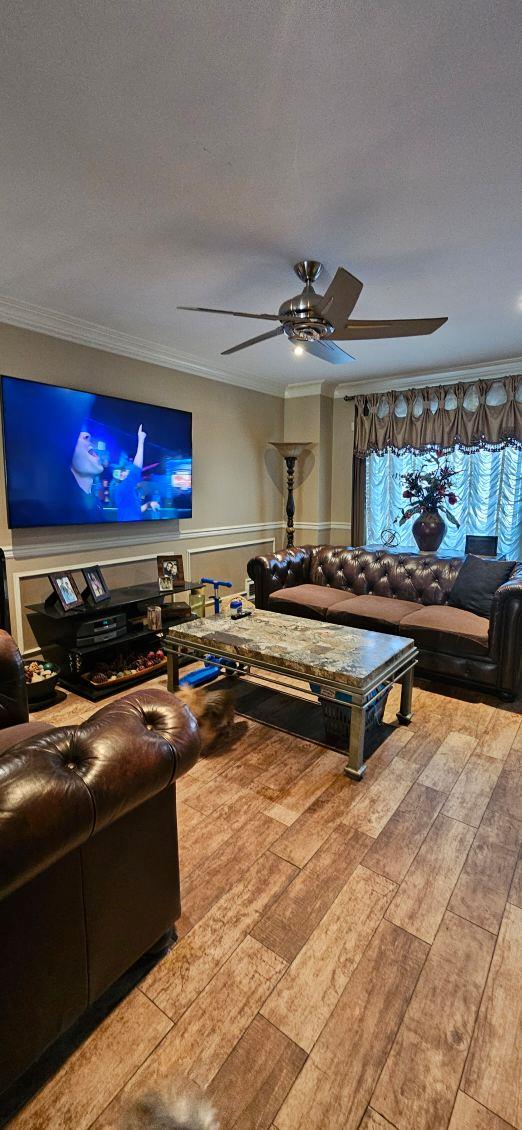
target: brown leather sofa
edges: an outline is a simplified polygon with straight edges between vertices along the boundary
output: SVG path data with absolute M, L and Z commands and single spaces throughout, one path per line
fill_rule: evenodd
M 496 590 L 489 620 L 448 604 L 448 598 L 464 559 L 458 556 L 447 558 L 431 554 L 416 554 L 361 548 L 306 545 L 278 553 L 271 557 L 255 557 L 248 562 L 248 574 L 254 582 L 256 607 L 370 630 L 403 635 L 413 639 L 419 651 L 418 672 L 431 676 L 442 676 L 460 684 L 471 684 L 510 700 L 514 698 L 520 685 L 522 650 L 522 563 L 516 563 L 508 580 Z
M 189 710 L 168 693 L 145 689 L 105 706 L 80 726 L 55 729 L 42 722 L 29 723 L 21 657 L 11 637 L 0 631 L 0 990 L 0 1092 L 10 1085 L 93 1002 L 145 952 L 160 947 L 180 914 L 175 780 L 196 762 L 201 744 L 196 723 Z

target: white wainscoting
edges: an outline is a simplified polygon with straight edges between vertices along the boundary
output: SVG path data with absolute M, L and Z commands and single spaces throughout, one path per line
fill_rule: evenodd
M 13 593 L 13 632 L 19 648 L 25 657 L 40 652 L 38 647 L 25 648 L 23 627 L 23 609 L 21 595 L 21 580 L 29 577 L 48 576 L 49 569 L 41 567 L 13 572 L 11 577 Z M 185 575 L 191 579 L 191 571 L 190 567 L 192 554 L 248 547 L 254 545 L 269 544 L 275 553 L 275 534 L 270 536 L 229 542 L 217 542 L 212 544 L 185 550 L 183 554 Z M 79 562 L 66 562 L 60 567 L 64 570 L 77 571 L 100 564 L 102 568 L 107 566 L 156 560 L 156 553 L 145 553 L 139 555 L 123 558 L 104 559 L 102 563 L 89 557 Z M 200 532 L 199 536 L 219 535 L 224 528 L 230 531 L 248 530 L 283 529 L 285 523 L 267 523 L 261 526 L 251 525 L 247 527 L 228 527 Z M 97 548 L 107 548 L 107 542 Z M 58 550 L 52 549 L 53 555 Z M 72 552 L 70 546 L 67 552 Z M 41 550 L 39 556 L 43 556 Z M 79 552 L 84 548 L 80 547 Z

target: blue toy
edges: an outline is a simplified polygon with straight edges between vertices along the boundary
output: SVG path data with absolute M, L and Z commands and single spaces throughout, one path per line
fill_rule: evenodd
M 180 686 L 185 685 L 199 687 L 218 678 L 222 667 L 240 670 L 246 666 L 240 664 L 233 660 L 213 655 L 207 655 L 204 660 L 204 667 L 195 670 L 182 677 L 179 681 Z M 221 600 L 219 593 L 219 587 L 232 587 L 232 583 L 208 578 L 201 578 L 201 584 L 211 584 L 214 589 L 214 613 L 219 616 Z
M 201 584 L 209 584 L 213 586 L 214 592 L 214 614 L 219 616 L 221 609 L 221 599 L 219 595 L 219 588 L 222 587 L 232 588 L 232 583 L 227 581 L 217 580 L 201 577 Z
M 186 685 L 194 687 L 198 687 L 215 680 L 220 674 L 220 667 L 210 663 L 202 667 L 190 672 L 179 680 L 179 686 Z
M 204 667 L 195 670 L 182 677 L 179 681 L 179 686 L 188 685 L 194 687 L 198 687 L 215 680 L 221 675 L 223 668 L 237 675 L 247 670 L 247 665 L 239 662 L 227 657 L 221 657 L 211 654 L 207 654 L 204 659 Z

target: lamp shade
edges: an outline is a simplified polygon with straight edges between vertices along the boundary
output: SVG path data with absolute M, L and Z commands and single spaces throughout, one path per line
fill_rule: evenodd
M 300 442 L 289 442 L 269 441 L 272 446 L 277 449 L 280 454 L 283 458 L 297 458 L 301 454 L 303 450 L 312 446 L 312 441 Z

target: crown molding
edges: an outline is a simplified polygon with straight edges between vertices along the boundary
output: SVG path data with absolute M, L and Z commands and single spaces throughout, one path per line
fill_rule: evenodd
M 337 387 L 336 382 L 323 381 L 305 382 L 297 383 L 286 386 L 284 392 L 285 399 L 290 399 L 311 396 L 317 396 L 321 395 L 333 398 Z
M 489 379 L 500 378 L 522 369 L 522 357 L 515 357 L 486 363 L 465 365 L 451 370 L 421 371 L 400 376 L 381 376 L 355 380 L 337 385 L 334 394 L 335 399 L 372 392 L 402 391 L 418 387 L 427 387 L 442 384 L 453 384 L 461 382 L 472 382 L 479 379 Z
M 0 321 L 71 342 L 164 367 L 190 373 L 216 381 L 283 398 L 285 387 L 284 382 L 263 377 L 261 381 L 251 375 L 241 372 L 231 374 L 217 368 L 200 363 L 196 358 L 163 345 L 50 309 L 0 295 Z

